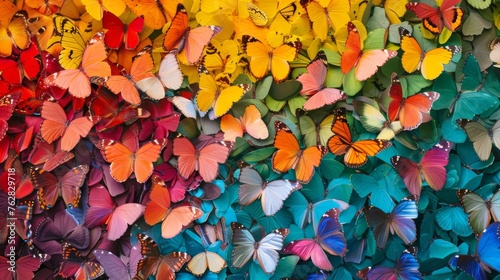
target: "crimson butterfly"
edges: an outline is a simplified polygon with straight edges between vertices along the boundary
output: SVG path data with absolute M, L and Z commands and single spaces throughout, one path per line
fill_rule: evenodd
M 133 20 L 127 25 L 124 24 L 119 17 L 110 12 L 105 11 L 102 18 L 103 28 L 108 30 L 105 35 L 105 42 L 108 47 L 112 49 L 119 49 L 123 42 L 126 50 L 133 50 L 138 46 L 140 38 L 139 39 L 139 34 L 142 30 L 144 25 L 144 16 L 137 17 Z

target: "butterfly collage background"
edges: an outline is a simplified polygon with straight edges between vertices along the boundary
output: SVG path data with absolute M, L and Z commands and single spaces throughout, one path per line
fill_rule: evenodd
M 18 1 L 0 0 L 0 238 L 0 279 L 447 279 L 500 279 L 500 36 L 500 3 L 492 0 L 430 0 L 426 1 L 390 0 L 34 0 Z

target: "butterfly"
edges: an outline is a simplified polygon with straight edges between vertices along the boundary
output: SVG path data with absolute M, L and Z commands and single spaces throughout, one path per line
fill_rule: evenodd
M 78 117 L 72 120 L 69 120 L 63 108 L 57 102 L 45 101 L 42 106 L 41 113 L 42 118 L 44 119 L 41 125 L 40 130 L 42 138 L 50 144 L 61 137 L 61 149 L 65 151 L 71 151 L 76 145 L 82 137 L 86 137 L 90 130 L 100 118 L 96 116 L 86 116 Z
M 128 125 L 128 124 L 132 123 L 138 119 L 142 119 L 150 117 L 150 112 L 141 107 L 133 106 L 135 105 L 124 106 L 119 104 L 119 99 L 107 88 L 103 86 L 99 86 L 96 90 L 97 95 L 90 101 L 90 114 L 101 119 L 99 123 L 97 123 L 96 128 L 97 132 L 102 132 L 108 129 L 115 127 L 124 123 Z
M 389 94 L 392 99 L 388 107 L 388 118 L 392 121 L 399 120 L 404 130 L 411 130 L 415 129 L 424 121 L 429 121 L 431 118 L 429 114 L 432 107 L 433 102 L 437 100 L 440 96 L 438 92 L 433 91 L 418 93 L 406 98 L 403 97 L 403 90 L 396 73 L 392 73 L 392 82 L 390 87 Z
M 133 105 L 138 105 L 142 102 L 137 88 L 142 80 L 155 77 L 153 73 L 154 67 L 153 59 L 151 55 L 148 51 L 143 50 L 137 55 L 133 61 L 131 69 L 129 73 L 122 71 L 123 75 L 113 75 L 106 80 L 106 85 L 113 93 L 117 94 L 121 93 L 122 98 L 127 102 Z M 145 92 L 157 99 L 164 97 L 164 88 L 161 86 L 158 92 L 149 91 Z
M 349 1 L 342 0 L 338 1 L 332 0 L 328 1 L 310 0 L 301 0 L 300 3 L 305 8 L 312 23 L 312 27 L 314 31 L 315 37 L 319 38 L 322 42 L 327 39 L 330 28 L 337 30 L 347 24 L 350 20 L 349 13 L 350 9 L 350 5 Z
M 256 5 L 250 2 L 247 2 L 246 5 L 248 12 L 249 15 L 252 20 L 256 26 L 266 26 L 268 22 L 268 18 L 267 14 Z
M 36 57 L 40 54 L 40 51 L 36 43 L 37 42 L 33 42 L 24 50 L 20 51 L 19 55 L 11 58 L 0 58 L 0 69 L 2 72 L 1 76 L 3 81 L 9 82 L 13 85 L 17 85 L 21 84 L 23 79 L 26 78 L 31 81 L 36 79 L 40 72 L 41 64 L 40 60 Z
M 150 226 L 162 222 L 161 230 L 163 238 L 172 238 L 179 234 L 182 230 L 191 224 L 195 220 L 201 217 L 203 214 L 202 210 L 193 206 L 184 204 L 173 207 L 171 203 L 170 193 L 164 182 L 160 177 L 153 175 L 152 180 L 152 189 L 150 195 L 150 202 L 148 203 L 144 212 L 144 219 Z
M 126 50 L 134 50 L 138 45 L 140 41 L 139 34 L 142 31 L 144 23 L 144 17 L 142 16 L 137 17 L 130 22 L 129 24 L 125 25 L 121 20 L 121 19 L 111 12 L 105 11 L 103 15 L 102 24 L 103 22 L 103 28 L 108 30 L 105 35 L 105 39 L 104 40 L 107 46 L 112 49 L 119 49 L 123 43 Z
M 410 247 L 402 252 L 398 259 L 396 261 L 394 267 L 389 267 L 378 265 L 373 267 L 369 267 L 358 272 L 356 275 L 360 278 L 364 280 L 389 279 L 402 279 L 415 280 L 422 279 L 422 275 L 419 269 L 419 264 L 416 255 L 416 247 Z
M 27 24 L 27 20 L 28 16 L 26 11 L 19 11 L 15 5 L 9 1 L 3 1 L 0 5 L 0 10 L 2 11 L 0 14 L 1 19 L 0 22 L 0 56 L 6 57 L 12 55 L 13 51 L 16 47 L 22 50 L 28 48 L 31 42 L 30 35 Z
M 373 133 L 378 133 L 376 139 L 383 139 L 390 140 L 395 137 L 397 133 L 401 132 L 403 130 L 400 120 L 394 121 L 387 120 L 386 116 L 382 114 L 378 104 L 374 100 L 361 96 L 352 101 L 353 107 L 358 119 L 366 130 Z
M 12 116 L 15 107 L 18 102 L 21 95 L 18 91 L 15 93 L 5 95 L 1 98 L 0 99 L 0 141 L 4 138 L 8 130 L 9 126 L 7 122 Z
M 326 55 L 324 51 L 320 51 L 314 60 L 309 63 L 307 67 L 307 72 L 299 76 L 297 80 L 302 83 L 302 89 L 299 93 L 304 96 L 309 96 L 309 98 L 306 102 L 303 107 L 306 110 L 315 110 L 327 105 L 331 105 L 337 102 L 337 101 L 346 99 L 347 97 L 346 93 L 338 89 L 325 87 L 324 83 L 326 82 L 328 68 Z
M 72 246 L 69 243 L 65 242 L 63 244 L 63 253 L 62 255 L 63 259 L 60 264 L 59 271 L 59 275 L 64 278 L 87 279 L 93 280 L 103 275 L 104 271 L 103 267 L 97 262 L 90 261 L 83 257 L 78 249 Z
M 339 209 L 334 208 L 325 213 L 322 217 L 316 229 L 316 237 L 313 239 L 304 239 L 293 241 L 284 248 L 283 252 L 296 254 L 298 256 L 303 260 L 312 259 L 313 264 L 317 267 L 324 270 L 333 270 L 332 264 L 328 259 L 326 252 L 329 254 L 343 257 L 347 251 L 347 247 L 346 240 L 343 233 L 340 231 L 341 227 L 338 217 L 340 213 Z
M 153 163 L 157 161 L 160 155 L 161 151 L 166 145 L 167 139 L 163 138 L 152 140 L 140 147 L 139 148 L 137 136 L 136 134 L 133 141 L 135 143 L 122 143 L 112 140 L 104 139 L 99 142 L 99 147 L 103 152 L 104 157 L 106 161 L 111 163 L 110 168 L 111 176 L 118 182 L 124 182 L 134 173 L 137 182 L 143 183 L 150 177 L 153 172 L 154 167 Z
M 284 43 L 278 47 L 274 48 L 267 44 L 262 42 L 255 38 L 245 34 L 242 39 L 243 48 L 248 56 L 250 61 L 249 63 L 250 71 L 255 78 L 261 79 L 268 74 L 268 71 L 271 71 L 273 77 L 276 82 L 279 83 L 287 79 L 290 71 L 290 66 L 288 62 L 295 60 L 299 51 L 302 47 L 301 43 L 297 41 Z
M 181 137 L 179 138 L 175 138 L 173 142 L 173 154 L 178 157 L 177 167 L 180 175 L 185 179 L 191 176 L 194 171 L 197 170 L 205 182 L 211 182 L 217 177 L 218 171 L 218 164 L 221 163 L 221 164 L 225 163 L 234 145 L 233 142 L 226 141 L 209 144 L 201 148 L 195 148 L 191 142 L 186 137 Z
M 136 86 L 142 91 L 146 93 L 150 98 L 157 100 L 161 99 L 165 97 L 165 88 L 173 90 L 176 90 L 180 88 L 183 82 L 183 75 L 180 69 L 177 61 L 175 52 L 171 52 L 165 56 L 162 60 L 158 71 L 155 76 L 147 77 L 136 82 Z
M 85 181 L 87 172 L 90 168 L 86 165 L 80 165 L 71 169 L 59 178 L 52 174 L 41 168 L 28 168 L 28 175 L 31 179 L 35 188 L 38 189 L 38 197 L 40 205 L 43 209 L 52 208 L 56 203 L 58 198 L 62 197 L 67 207 L 71 208 L 78 207 L 81 193 L 80 189 Z
M 295 181 L 291 181 L 286 179 L 269 181 L 264 181 L 258 172 L 252 168 L 248 167 L 241 169 L 240 175 L 238 179 L 241 184 L 238 191 L 239 203 L 245 206 L 250 204 L 257 199 L 261 198 L 262 208 L 266 216 L 272 216 L 283 207 L 283 202 L 287 199 L 292 192 L 302 188 L 301 184 Z
M 363 81 L 373 76 L 377 72 L 378 68 L 385 64 L 390 59 L 396 56 L 397 52 L 385 49 L 379 49 L 363 51 L 363 43 L 356 27 L 352 22 L 348 22 L 348 34 L 346 42 L 346 50 L 342 53 L 341 60 L 341 65 L 342 73 L 346 74 L 354 69 L 356 80 Z
M 202 26 L 192 29 L 189 27 L 188 22 L 189 17 L 186 10 L 183 5 L 179 3 L 177 6 L 177 11 L 175 16 L 172 20 L 170 27 L 166 32 L 163 44 L 164 49 L 168 52 L 177 49 L 181 55 L 185 55 L 187 61 L 190 65 L 197 64 L 201 57 L 204 49 L 211 39 L 223 29 L 217 26 Z
M 85 219 L 85 226 L 89 228 L 93 228 L 100 225 L 107 224 L 107 239 L 113 241 L 119 239 L 126 231 L 129 225 L 132 225 L 143 213 L 145 208 L 142 204 L 134 203 L 127 203 L 116 205 L 108 191 L 104 186 L 99 184 L 90 189 L 89 196 L 89 207 Z
M 241 84 L 230 86 L 229 81 L 224 77 L 219 80 L 215 80 L 213 76 L 208 71 L 202 67 L 201 67 L 200 75 L 199 90 L 196 96 L 195 101 L 201 112 L 206 112 L 213 107 L 216 118 L 217 117 L 221 117 L 229 111 L 235 102 L 239 101 L 243 96 L 246 93 L 252 88 L 251 84 Z
M 226 260 L 216 253 L 206 250 L 194 256 L 189 262 L 185 268 L 194 275 L 198 277 L 203 275 L 207 269 L 214 273 L 218 273 L 227 266 Z
M 75 97 L 80 98 L 87 98 L 91 93 L 91 87 L 89 78 L 94 76 L 101 77 L 111 76 L 111 69 L 108 63 L 104 61 L 107 57 L 105 46 L 102 39 L 103 34 L 99 33 L 91 40 L 87 46 L 77 29 L 71 21 L 67 20 L 63 20 L 63 24 L 64 32 L 61 41 L 63 48 L 59 56 L 59 60 L 63 68 L 68 69 L 53 74 L 44 79 L 49 86 L 57 86 L 64 89 L 68 89 L 69 93 Z
M 448 159 L 452 144 L 450 141 L 445 141 L 443 140 L 425 153 L 419 163 L 416 163 L 409 159 L 401 156 L 394 156 L 391 158 L 391 162 L 400 176 L 402 177 L 410 193 L 419 197 L 422 187 L 422 180 L 425 179 L 425 180 L 433 190 L 439 191 L 443 188 L 446 182 L 446 165 L 448 165 Z
M 139 280 L 146 280 L 148 277 L 153 275 L 157 279 L 175 279 L 175 272 L 179 271 L 185 263 L 187 263 L 191 258 L 191 256 L 184 252 L 172 252 L 166 255 L 162 255 L 158 246 L 149 236 L 139 233 L 137 236 L 141 246 L 141 253 L 144 258 L 139 261 L 135 278 Z
M 274 171 L 280 173 L 287 172 L 291 169 L 295 169 L 296 178 L 299 183 L 306 184 L 311 180 L 315 170 L 314 168 L 320 165 L 321 160 L 327 151 L 326 147 L 318 145 L 309 147 L 305 149 L 301 149 L 298 140 L 289 128 L 282 121 L 275 121 L 275 130 L 276 130 L 274 142 L 274 147 L 277 149 L 272 156 L 272 167 Z
M 9 258 L 0 255 L 0 275 L 1 279 L 7 280 L 24 279 L 32 279 L 35 273 L 39 268 L 41 264 L 50 259 L 50 255 L 44 254 L 37 255 L 33 254 L 34 255 L 28 255 L 21 257 L 16 257 L 14 262 L 16 266 L 12 266 Z
M 168 99 L 164 98 L 159 101 L 155 104 L 155 103 L 149 100 L 143 100 L 141 106 L 143 108 L 147 109 L 147 111 L 151 112 L 151 116 L 147 118 L 141 120 L 141 124 L 142 128 L 139 135 L 140 140 L 144 140 L 148 138 L 153 134 L 155 138 L 163 138 L 168 136 L 170 132 L 175 132 L 179 126 L 181 114 L 174 111 L 173 105 Z
M 332 125 L 331 129 L 334 134 L 328 141 L 328 147 L 331 152 L 337 156 L 345 154 L 344 157 L 344 161 L 345 165 L 351 168 L 358 168 L 364 165 L 367 161 L 369 156 L 374 156 L 383 150 L 391 146 L 391 142 L 387 140 L 375 139 L 369 139 L 352 142 L 352 137 L 346 116 L 345 109 L 341 108 L 334 111 L 335 119 Z
M 471 256 L 467 255 L 456 255 L 449 260 L 450 266 L 455 266 L 462 270 L 477 280 L 487 280 L 486 271 L 491 273 L 491 270 L 500 271 L 500 263 L 498 257 L 500 253 L 500 222 L 495 222 L 490 225 L 483 231 L 478 240 L 475 254 Z
M 274 273 L 279 259 L 279 252 L 283 247 L 283 242 L 289 231 L 287 228 L 275 229 L 265 236 L 258 242 L 256 242 L 251 232 L 241 224 L 234 222 L 230 224 L 233 233 L 232 240 L 234 247 L 232 254 L 232 265 L 236 268 L 242 268 L 250 259 L 257 260 L 263 271 L 268 274 Z
M 493 142 L 496 148 L 500 147 L 500 120 L 495 122 L 495 123 L 492 127 L 488 129 L 479 123 L 469 120 L 462 119 L 458 119 L 457 122 L 465 131 L 470 140 L 473 144 L 474 151 L 475 151 L 481 161 L 485 161 L 489 159 L 492 151 Z
M 161 29 L 167 22 L 167 21 L 172 19 L 175 12 L 177 4 L 183 1 L 178 0 L 172 0 L 174 1 L 166 0 L 151 1 L 147 0 L 124 0 L 123 2 L 131 9 L 134 14 L 144 16 L 144 24 L 149 27 L 153 29 Z
M 220 125 L 221 129 L 224 133 L 224 140 L 229 141 L 236 141 L 236 137 L 243 137 L 244 132 L 246 132 L 252 137 L 258 139 L 264 139 L 268 138 L 269 134 L 267 127 L 263 121 L 262 117 L 260 112 L 255 105 L 251 104 L 246 107 L 243 116 L 240 116 L 239 119 L 229 114 L 222 116 Z
M 126 6 L 122 1 L 104 0 L 81 0 L 82 4 L 84 5 L 86 10 L 91 17 L 96 20 L 99 21 L 103 20 L 103 24 L 104 22 L 105 14 L 108 13 L 108 14 L 121 15 L 125 10 Z M 104 25 L 103 26 L 104 28 L 108 28 Z
M 333 134 L 331 130 L 331 126 L 334 120 L 334 115 L 332 114 L 325 115 L 324 113 L 316 113 L 308 114 L 304 111 L 299 109 L 296 113 L 296 115 L 298 118 L 298 123 L 301 133 L 304 137 L 304 142 L 307 147 L 318 145 L 326 146 L 328 140 Z
M 54 218 L 46 217 L 40 222 L 36 223 L 35 235 L 35 241 L 47 243 L 54 241 L 60 242 L 62 240 L 70 244 L 77 249 L 84 250 L 91 244 L 89 229 L 82 225 L 79 225 L 74 217 L 67 211 L 55 211 Z
M 410 32 L 404 28 L 399 27 L 399 33 L 401 37 L 401 49 L 403 50 L 402 63 L 404 70 L 409 73 L 412 73 L 419 69 L 423 77 L 428 80 L 435 80 L 444 70 L 444 65 L 449 63 L 454 55 L 461 51 L 461 46 L 445 46 L 425 51 L 422 48 L 416 39 L 412 37 Z
M 48 172 L 53 170 L 57 167 L 73 158 L 74 158 L 74 154 L 70 152 L 61 150 L 59 146 L 54 143 L 50 144 L 43 140 L 39 134 L 34 140 L 32 149 L 28 157 L 29 162 L 34 165 L 39 165 L 43 164 L 42 169 Z M 59 144 L 61 142 L 56 142 Z
M 373 0 L 373 5 L 381 6 L 385 9 L 385 13 L 387 18 L 390 22 L 392 24 L 397 24 L 401 23 L 401 19 L 407 11 L 406 6 L 408 2 L 408 0 L 375 0 L 374 2 Z
M 106 274 L 110 280 L 128 280 L 133 279 L 136 273 L 138 261 L 143 257 L 140 253 L 140 249 L 137 245 L 130 248 L 130 255 L 128 258 L 124 256 L 119 257 L 109 251 L 103 250 L 94 250 L 93 253 L 96 257 L 100 264 L 104 269 Z M 129 261 L 125 261 L 126 258 Z
M 416 226 L 414 221 L 418 216 L 417 202 L 415 201 L 415 197 L 410 197 L 404 199 L 395 206 L 391 213 L 387 213 L 376 207 L 372 206 L 365 212 L 368 225 L 373 228 L 373 233 L 376 240 L 377 248 L 384 249 L 388 238 L 389 232 L 392 234 L 396 233 L 407 245 L 413 243 L 416 239 Z
M 422 19 L 423 23 L 423 27 L 429 31 L 435 34 L 439 34 L 443 31 L 443 27 L 445 27 L 452 32 L 456 30 L 462 23 L 462 18 L 465 12 L 460 8 L 454 6 L 460 3 L 460 0 L 444 0 L 438 10 L 437 9 L 426 4 L 418 2 L 411 2 L 406 5 L 407 9 L 415 13 L 418 17 Z
M 457 195 L 460 199 L 463 206 L 464 210 L 468 215 L 470 225 L 475 234 L 478 235 L 482 233 L 490 224 L 491 218 L 490 213 L 496 223 L 500 218 L 500 192 L 497 191 L 494 195 L 487 199 L 486 200 L 477 194 L 473 192 L 466 189 L 462 189 L 457 191 Z
M 211 225 L 207 223 L 202 224 L 194 226 L 194 229 L 201 239 L 203 246 L 207 247 L 213 244 L 219 240 L 223 243 L 221 247 L 223 251 L 227 247 L 228 243 L 226 224 L 225 218 L 222 216 L 219 220 L 215 225 Z

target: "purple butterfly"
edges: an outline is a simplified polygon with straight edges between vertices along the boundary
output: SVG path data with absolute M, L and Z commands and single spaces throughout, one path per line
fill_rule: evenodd
M 416 226 L 413 220 L 418 217 L 418 210 L 416 201 L 414 196 L 403 199 L 392 211 L 391 213 L 386 213 L 377 207 L 371 206 L 366 212 L 366 218 L 369 226 L 373 228 L 373 232 L 375 236 L 378 249 L 383 249 L 385 248 L 389 233 L 393 234 L 395 233 L 408 245 L 412 243 L 416 240 Z
M 393 267 L 380 266 L 376 266 L 371 268 L 369 267 L 359 271 L 356 275 L 360 278 L 364 280 L 375 280 L 379 279 L 390 280 L 399 280 L 397 279 L 413 280 L 422 279 L 422 276 L 419 270 L 419 265 L 418 261 L 416 257 L 416 247 L 411 247 L 404 251 L 403 251 L 396 263 Z
M 295 254 L 303 260 L 307 260 L 311 258 L 314 265 L 321 269 L 330 271 L 333 270 L 332 264 L 328 259 L 326 252 L 331 255 L 344 256 L 347 250 L 346 240 L 343 233 L 340 231 L 341 227 L 338 217 L 340 212 L 338 209 L 334 208 L 325 213 L 321 219 L 316 230 L 316 237 L 313 239 L 304 239 L 292 242 L 284 248 L 283 252 Z
M 106 274 L 110 280 L 128 280 L 132 279 L 135 275 L 137 270 L 137 265 L 139 261 L 142 257 L 140 247 L 134 245 L 130 251 L 130 256 L 125 260 L 116 256 L 116 255 L 108 251 L 102 250 L 94 250 L 94 254 L 97 258 L 99 262 L 104 269 Z

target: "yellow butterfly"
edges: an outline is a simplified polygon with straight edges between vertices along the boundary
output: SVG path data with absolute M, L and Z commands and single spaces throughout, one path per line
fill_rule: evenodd
M 248 35 L 243 35 L 243 48 L 248 56 L 250 61 L 250 70 L 253 76 L 254 76 L 258 79 L 262 79 L 268 72 L 270 70 L 275 81 L 279 83 L 287 79 L 290 69 L 288 62 L 292 61 L 297 57 L 298 51 L 301 49 L 302 45 L 299 41 L 285 43 L 273 49 L 269 44 L 266 44 Z
M 257 6 L 250 2 L 246 3 L 249 15 L 252 20 L 256 26 L 266 26 L 268 22 L 268 18 L 266 13 Z
M 350 20 L 349 14 L 350 10 L 350 4 L 349 0 L 305 0 L 307 1 L 300 1 L 307 11 L 309 17 L 312 22 L 313 29 L 317 37 L 323 41 L 327 39 L 330 28 L 337 30 L 341 27 L 345 26 Z
M 216 81 L 212 75 L 210 75 L 203 65 L 200 68 L 200 76 L 199 89 L 195 101 L 200 111 L 205 112 L 212 108 L 213 108 L 216 117 L 220 117 L 229 111 L 235 102 L 239 101 L 243 96 L 247 92 L 251 89 L 251 84 L 241 84 L 230 86 L 229 82 L 226 78 L 222 78 Z
M 397 24 L 401 23 L 401 19 L 399 18 L 403 17 L 407 10 L 406 7 L 407 2 L 408 4 L 408 0 L 374 0 L 373 5 L 379 6 L 384 8 L 387 18 L 390 22 L 392 24 Z
M 403 50 L 402 63 L 404 70 L 409 73 L 412 73 L 419 69 L 423 77 L 428 80 L 435 80 L 444 70 L 444 65 L 448 64 L 454 55 L 461 51 L 461 46 L 446 46 L 440 47 L 426 51 L 422 50 L 420 45 L 415 38 L 411 35 L 409 31 L 401 27 L 400 26 L 399 31 L 401 38 L 401 49 Z
M 205 251 L 200 253 L 193 257 L 187 265 L 187 270 L 196 276 L 200 276 L 204 274 L 207 269 L 214 273 L 218 273 L 227 266 L 226 262 L 221 256 L 216 253 L 208 251 Z
M 204 54 L 202 59 L 204 67 L 209 71 L 215 74 L 215 78 L 227 76 L 231 83 L 238 75 L 241 70 L 237 71 L 239 67 L 238 66 L 241 56 L 239 53 L 239 46 L 237 42 L 233 40 L 226 40 L 221 43 L 216 40 L 212 40 L 205 49 Z
M 114 15 L 119 16 L 125 11 L 126 5 L 122 1 L 108 0 L 81 0 L 82 4 L 85 5 L 86 10 L 92 18 L 99 21 L 102 20 L 103 14 L 104 11 L 108 11 L 114 14 Z
M 77 69 L 81 64 L 86 47 L 87 43 L 83 38 L 79 30 L 72 20 L 62 17 L 58 17 L 61 21 L 62 30 L 61 31 L 62 34 L 60 44 L 61 42 L 62 49 L 59 55 L 59 62 L 63 68 L 67 70 L 72 69 Z

